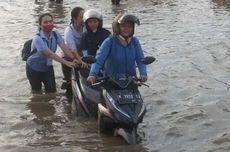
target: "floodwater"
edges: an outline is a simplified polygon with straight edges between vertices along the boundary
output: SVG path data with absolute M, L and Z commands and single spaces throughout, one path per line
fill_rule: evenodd
M 230 42 L 230 0 L 121 0 L 121 4 L 117 6 L 111 5 L 111 0 L 64 0 L 63 4 L 50 3 L 46 0 L 0 0 L 0 43 L 0 68 L 1 72 L 0 83 L 0 151 L 5 152 L 108 152 L 112 151 L 117 152 L 230 152 Z M 136 14 L 140 19 L 141 25 L 136 27 L 136 36 L 139 37 L 145 51 L 145 55 L 154 55 L 158 60 L 153 64 L 148 66 L 150 88 L 144 87 L 140 88 L 143 98 L 148 110 L 143 122 L 138 129 L 140 143 L 134 146 L 129 146 L 120 138 L 105 134 L 98 134 L 96 121 L 92 119 L 77 118 L 70 113 L 70 107 L 64 93 L 60 88 L 62 81 L 61 64 L 55 63 L 56 78 L 58 93 L 50 95 L 31 95 L 30 87 L 25 74 L 25 62 L 21 61 L 20 54 L 22 44 L 37 32 L 37 20 L 39 13 L 50 12 L 55 16 L 56 29 L 63 34 L 64 29 L 69 23 L 71 9 L 76 6 L 81 6 L 85 8 L 98 8 L 104 15 L 104 26 L 110 30 L 113 17 L 120 11 L 126 11 Z

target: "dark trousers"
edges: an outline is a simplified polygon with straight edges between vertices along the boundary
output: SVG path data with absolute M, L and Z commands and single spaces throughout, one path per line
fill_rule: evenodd
M 71 68 L 63 64 L 62 65 L 62 70 L 64 77 L 64 81 L 65 79 L 67 83 L 69 83 L 71 79 Z
M 72 95 L 71 79 L 71 71 L 73 69 L 63 64 L 62 65 L 62 70 L 64 77 L 64 79 L 66 82 L 62 84 L 62 89 L 66 89 L 66 92 L 68 95 Z
M 30 83 L 32 90 L 32 91 L 37 92 L 41 91 L 42 87 L 42 82 L 44 85 L 46 93 L 51 93 L 56 92 L 56 87 L 55 76 L 53 66 L 49 66 L 47 72 L 42 72 L 36 71 L 32 69 L 27 65 L 26 67 L 26 71 L 27 77 Z

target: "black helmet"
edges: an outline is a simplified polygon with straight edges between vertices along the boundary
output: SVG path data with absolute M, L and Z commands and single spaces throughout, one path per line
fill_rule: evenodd
M 140 23 L 139 19 L 135 16 L 131 14 L 120 14 L 116 17 L 115 18 L 112 24 L 113 33 L 116 35 L 119 35 L 120 33 L 120 31 L 119 24 L 130 23 L 134 24 L 133 25 L 133 27 L 135 27 L 135 23 L 138 25 L 140 25 Z M 133 31 L 132 36 L 134 33 L 134 28 Z
M 86 11 L 85 12 L 83 16 L 83 20 L 85 23 L 87 30 L 88 28 L 87 22 L 88 20 L 93 18 L 98 20 L 99 22 L 99 27 L 97 28 L 102 28 L 103 17 L 102 14 L 95 10 L 91 9 Z

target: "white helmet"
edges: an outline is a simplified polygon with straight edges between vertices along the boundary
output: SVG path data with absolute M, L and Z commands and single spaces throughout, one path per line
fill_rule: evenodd
M 83 17 L 83 21 L 86 22 L 87 22 L 88 19 L 93 18 L 98 19 L 100 21 L 104 20 L 103 19 L 103 18 L 102 14 L 95 10 L 91 9 L 89 10 L 88 10 L 84 13 Z

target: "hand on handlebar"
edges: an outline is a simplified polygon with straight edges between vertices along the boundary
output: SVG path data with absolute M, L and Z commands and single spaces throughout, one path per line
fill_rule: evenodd
M 143 75 L 142 74 L 139 78 L 140 82 L 146 82 L 147 80 L 147 76 Z
M 75 59 L 73 59 L 73 62 L 78 65 L 81 65 L 81 62 L 79 60 Z
M 76 62 L 65 61 L 65 65 L 71 68 L 74 68 L 78 67 L 78 64 L 74 63 Z
M 82 61 L 81 62 L 81 68 L 88 68 L 88 64 Z
M 96 77 L 94 76 L 88 76 L 87 81 L 88 82 L 92 85 L 96 82 Z
M 74 67 L 87 68 L 88 68 L 88 64 L 82 61 L 80 61 L 76 59 L 73 60 L 73 62 L 77 65 Z

